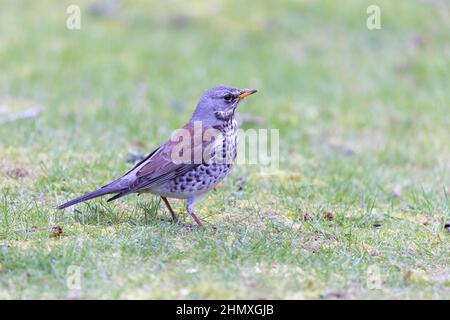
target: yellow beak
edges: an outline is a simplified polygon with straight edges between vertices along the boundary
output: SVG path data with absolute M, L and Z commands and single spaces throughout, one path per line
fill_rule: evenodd
M 240 101 L 241 100 L 248 96 L 253 94 L 257 92 L 257 90 L 253 89 L 246 89 L 242 90 L 239 96 Z

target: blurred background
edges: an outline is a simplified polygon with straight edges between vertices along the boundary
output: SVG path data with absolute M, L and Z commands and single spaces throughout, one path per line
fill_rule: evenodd
M 221 84 L 259 89 L 238 111 L 245 117 L 244 128 L 280 129 L 280 170 L 269 177 L 259 174 L 258 166 L 241 166 L 225 186 L 221 195 L 214 195 L 200 207 L 206 220 L 215 224 L 223 220 L 216 210 L 230 210 L 231 217 L 258 212 L 282 223 L 300 221 L 305 213 L 320 216 L 323 210 L 329 210 L 343 217 L 370 214 L 378 221 L 388 214 L 419 223 L 425 214 L 437 224 L 430 231 L 434 238 L 449 216 L 450 160 L 449 130 L 450 126 L 450 3 L 444 0 L 354 1 L 119 1 L 15 1 L 3 0 L 0 4 L 0 135 L 1 241 L 23 241 L 29 237 L 23 230 L 62 223 L 70 240 L 85 232 L 82 222 L 69 213 L 58 213 L 53 208 L 59 203 L 101 185 L 123 173 L 130 165 L 126 160 L 130 152 L 150 152 L 188 120 L 200 96 L 205 90 Z M 36 283 L 52 274 L 63 288 L 66 263 L 59 268 L 49 266 L 37 247 L 23 248 L 19 245 L 15 254 L 3 252 L 3 265 L 8 268 L 7 256 L 12 257 L 8 282 L 17 285 L 21 271 L 40 261 L 43 274 L 34 274 Z M 407 223 L 403 232 L 394 231 L 377 240 L 398 260 L 398 265 L 413 263 L 419 253 L 400 258 L 393 252 L 414 237 Z M 108 215 L 104 208 L 84 210 L 86 217 L 109 225 L 137 206 L 135 197 L 113 205 L 114 212 Z M 191 290 L 187 297 L 256 297 L 251 289 L 240 291 L 231 285 L 208 290 Z M 445 243 L 435 246 L 424 240 L 432 253 L 423 263 L 437 262 L 441 274 L 445 269 Z M 381 8 L 381 29 L 369 30 L 366 24 L 370 15 L 365 11 L 373 3 Z M 67 7 L 77 5 L 81 10 L 81 29 L 67 29 Z M 301 289 L 272 289 L 283 281 L 279 279 L 265 287 L 268 297 L 286 298 Z M 302 296 L 318 297 L 327 285 L 327 277 L 317 279 L 317 287 L 303 287 Z M 310 262 L 309 268 L 339 275 L 341 265 L 334 265 L 330 255 L 330 265 Z M 4 297 L 42 296 L 29 287 L 2 293 Z M 222 203 L 230 196 L 245 200 L 247 211 L 241 208 L 229 209 Z M 247 178 L 245 194 L 234 195 L 234 181 L 243 175 Z M 354 220 L 340 224 L 341 230 L 355 227 Z M 393 282 L 400 284 L 404 275 L 393 273 Z M 268 254 L 281 248 L 267 244 Z M 343 256 L 353 257 L 355 252 L 336 252 Z M 65 251 L 71 242 L 54 249 Z M 344 247 L 355 242 L 344 237 Z M 182 296 L 175 289 L 166 295 Z M 277 261 L 290 260 L 280 254 Z M 121 291 L 115 297 L 130 296 Z M 100 290 L 96 297 L 109 294 Z M 353 274 L 364 274 L 365 267 Z M 428 295 L 435 298 L 435 288 Z M 419 242 L 428 236 L 421 234 Z M 256 203 L 262 208 L 250 207 Z

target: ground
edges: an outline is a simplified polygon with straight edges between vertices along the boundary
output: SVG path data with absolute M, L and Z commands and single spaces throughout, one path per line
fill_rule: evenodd
M 443 227 L 450 217 L 450 85 L 450 4 L 444 0 L 414 1 L 243 1 L 167 2 L 17 1 L 2 1 L 0 15 L 0 118 L 0 175 L 0 299 L 25 298 L 153 298 L 247 298 L 266 299 L 339 298 L 450 299 L 449 232 Z M 198 215 L 206 224 L 206 230 L 188 226 L 194 222 L 185 214 L 182 201 L 173 202 L 181 221 L 169 224 L 163 203 L 151 195 L 130 196 L 108 204 L 103 198 L 60 212 L 55 206 L 104 184 L 121 175 L 132 165 L 126 161 L 129 152 L 150 152 L 186 122 L 202 92 L 220 83 L 260 90 L 240 107 L 239 113 L 257 120 L 243 123 L 245 129 L 279 129 L 280 164 L 276 171 L 256 165 L 238 165 L 231 176 L 198 204 Z M 81 30 L 70 30 L 66 28 L 67 8 L 72 3 L 81 7 Z M 381 8 L 381 30 L 367 30 L 367 5 L 375 4 Z M 41 111 L 36 118 L 5 121 L 5 115 L 33 107 Z

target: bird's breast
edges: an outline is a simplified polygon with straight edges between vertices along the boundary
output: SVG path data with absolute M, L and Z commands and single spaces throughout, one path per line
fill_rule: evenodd
M 224 123 L 220 130 L 222 134 L 222 143 L 220 146 L 221 149 L 219 153 L 220 155 L 216 158 L 216 162 L 221 162 L 227 164 L 232 164 L 235 159 L 237 155 L 238 133 L 237 124 L 234 118 L 229 121 L 225 122 Z
M 219 183 L 231 172 L 237 153 L 238 133 L 236 121 L 233 119 L 224 123 L 220 128 L 215 128 L 221 131 L 220 138 L 214 142 L 212 150 L 212 157 L 207 161 L 200 164 L 186 173 L 173 179 L 162 185 L 152 189 L 150 192 L 174 198 L 187 198 L 204 193 L 212 189 Z

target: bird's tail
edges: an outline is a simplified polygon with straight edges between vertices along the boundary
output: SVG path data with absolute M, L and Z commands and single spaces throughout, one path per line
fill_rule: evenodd
M 59 206 L 58 209 L 64 209 L 71 206 L 76 204 L 82 202 L 108 194 L 119 193 L 123 189 L 120 189 L 114 188 L 109 185 L 105 186 L 92 192 L 87 193 L 79 197 L 65 203 Z

